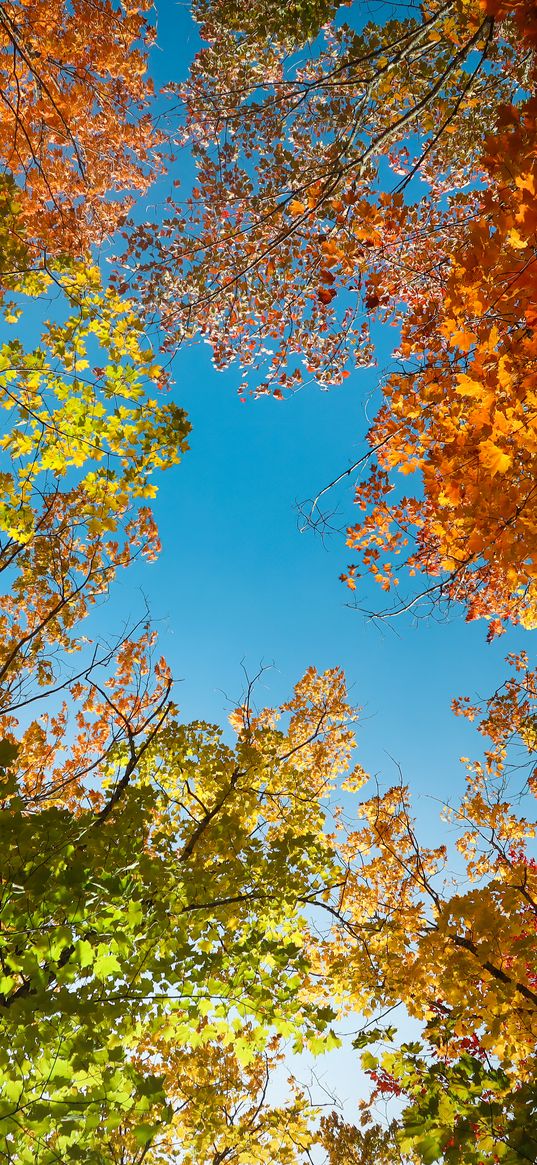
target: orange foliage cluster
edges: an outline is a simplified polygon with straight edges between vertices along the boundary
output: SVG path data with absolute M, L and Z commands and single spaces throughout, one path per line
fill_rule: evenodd
M 129 207 L 128 192 L 145 189 L 154 171 L 159 137 L 147 109 L 153 87 L 145 75 L 146 66 L 145 48 L 151 41 L 151 30 L 143 15 L 152 6 L 145 0 L 121 3 L 119 9 L 107 0 L 9 0 L 0 8 L 0 160 L 3 170 L 14 177 L 20 189 L 20 222 L 17 228 L 39 253 L 49 257 L 64 253 L 82 255 L 91 243 L 100 243 L 115 227 Z
M 53 803 L 79 813 L 89 804 L 97 811 L 105 802 L 104 792 L 93 791 L 126 762 L 162 712 L 170 691 L 170 676 L 165 661 L 151 662 L 155 637 L 146 625 L 138 636 L 120 631 L 115 640 L 94 642 L 81 634 L 81 623 L 106 596 L 118 569 L 130 565 L 140 553 L 151 560 L 159 550 L 158 535 L 150 511 L 144 508 L 125 522 L 124 541 L 100 531 L 92 536 L 87 533 L 93 507 L 82 486 L 67 492 L 46 495 L 33 538 L 25 544 L 7 538 L 0 547 L 0 572 L 10 571 L 11 585 L 0 597 L 0 706 L 4 732 L 20 745 L 20 789 L 28 805 L 43 807 Z M 51 696 L 52 711 L 42 713 L 22 730 L 20 723 L 37 702 L 42 709 Z
M 532 627 L 537 624 L 537 298 L 536 232 L 537 228 L 537 101 L 533 99 L 501 107 L 497 132 L 486 139 L 483 161 L 488 186 L 462 205 L 468 221 L 455 235 L 455 246 L 444 252 L 441 281 L 414 299 L 403 323 L 400 356 L 409 369 L 391 376 L 384 389 L 386 401 L 370 433 L 378 466 L 357 490 L 355 499 L 367 514 L 348 534 L 348 545 L 357 548 L 387 590 L 394 581 L 392 556 L 403 554 L 411 539 L 416 544 L 406 561 L 411 570 L 442 580 L 430 588 L 465 603 L 468 619 L 485 617 L 494 636 L 508 619 Z M 391 500 L 393 468 L 407 474 L 420 469 L 424 495 Z M 528 6 L 518 5 L 516 13 L 529 49 L 537 45 L 537 29 Z M 352 567 L 346 577 L 352 587 L 356 571 Z

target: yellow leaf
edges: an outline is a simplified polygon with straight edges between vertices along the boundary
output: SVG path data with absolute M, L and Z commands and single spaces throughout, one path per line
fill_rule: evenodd
M 521 236 L 518 230 L 512 228 L 508 233 L 508 239 L 512 247 L 520 250 L 525 249 L 528 245 L 528 241 Z
M 493 477 L 497 473 L 505 473 L 512 464 L 512 460 L 511 456 L 498 447 L 492 440 L 488 439 L 479 443 L 479 459 L 484 468 L 488 469 Z
M 458 383 L 456 390 L 459 395 L 471 397 L 481 397 L 484 392 L 484 386 L 479 382 L 473 379 L 466 374 L 460 372 L 456 378 Z
M 535 177 L 530 171 L 529 173 L 518 175 L 515 180 L 516 186 L 522 190 L 526 189 L 532 194 L 537 193 L 535 182 Z
M 498 382 L 502 388 L 507 388 L 511 387 L 512 379 L 509 370 L 508 362 L 505 356 L 500 356 L 498 363 Z

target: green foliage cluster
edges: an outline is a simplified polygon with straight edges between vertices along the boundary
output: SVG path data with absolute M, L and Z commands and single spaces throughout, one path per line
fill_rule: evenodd
M 222 31 L 229 31 L 252 43 L 262 45 L 272 40 L 281 45 L 287 43 L 292 50 L 315 39 L 323 25 L 332 19 L 338 10 L 347 0 L 289 0 L 288 4 L 279 0 L 268 0 L 262 5 L 248 3 L 248 0 L 219 0 L 216 5 L 209 0 L 194 0 L 193 15 L 200 24 L 203 32 L 204 26 L 212 27 L 215 22 Z
M 0 1115 L 3 1151 L 14 1165 L 68 1161 L 116 1162 L 117 1138 L 127 1129 L 137 1144 L 150 1144 L 175 1119 L 174 1090 L 186 1087 L 180 1079 L 165 1087 L 165 1055 L 197 1051 L 202 1061 L 209 1047 L 229 1048 L 242 1067 L 263 1054 L 275 1030 L 301 1049 L 312 1036 L 321 1050 L 334 1044 L 329 1025 L 335 1014 L 327 1001 L 305 989 L 311 966 L 305 909 L 334 874 L 328 846 L 312 824 L 314 810 L 288 794 L 300 776 L 292 765 L 277 759 L 287 740 L 279 733 L 233 751 L 222 743 L 219 731 L 203 725 L 185 727 L 172 721 L 140 758 L 140 778 L 95 810 L 73 812 L 53 803 L 30 812 L 15 771 L 25 758 L 16 745 L 3 740 L 0 833 L 2 853 L 2 900 L 0 1020 L 2 1026 Z M 266 817 L 261 804 L 267 794 L 284 800 L 288 810 Z M 185 1114 L 182 1134 L 186 1141 L 194 1135 Z M 207 805 L 196 825 L 194 807 Z

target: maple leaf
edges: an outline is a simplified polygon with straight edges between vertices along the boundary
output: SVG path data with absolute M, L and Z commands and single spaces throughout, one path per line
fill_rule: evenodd
M 457 373 L 456 378 L 457 382 L 457 386 L 456 390 L 460 395 L 465 396 L 478 398 L 483 396 L 485 391 L 483 384 L 464 373 Z
M 488 439 L 479 443 L 479 459 L 482 465 L 491 472 L 492 477 L 498 473 L 505 474 L 512 464 L 512 457 L 498 446 L 491 440 Z
M 456 329 L 449 337 L 450 346 L 457 347 L 464 352 L 469 352 L 477 338 L 476 333 L 466 329 Z

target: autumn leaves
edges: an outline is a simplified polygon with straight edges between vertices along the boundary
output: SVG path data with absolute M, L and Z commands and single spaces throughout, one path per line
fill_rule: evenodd
M 407 560 L 414 570 L 443 579 L 444 595 L 466 602 L 468 618 L 488 618 L 491 635 L 497 633 L 507 621 L 533 627 L 536 615 L 535 598 L 535 358 L 532 317 L 535 294 L 535 228 L 533 195 L 535 176 L 533 103 L 501 110 L 497 135 L 489 135 L 484 146 L 485 189 L 465 202 L 465 215 L 471 210 L 469 221 L 457 227 L 455 248 L 442 256 L 442 282 L 433 299 L 425 297 L 410 310 L 402 324 L 401 357 L 413 370 L 392 376 L 385 387 L 386 407 L 371 435 L 373 443 L 389 438 L 378 453 L 378 462 L 387 473 L 384 495 L 392 521 L 416 547 Z M 393 466 L 405 472 L 408 465 L 421 470 L 425 498 L 409 512 L 407 500 L 392 506 L 387 498 Z M 366 521 L 350 535 L 354 546 L 366 545 L 378 523 L 372 507 Z M 368 503 L 368 486 L 359 486 L 357 499 Z
M 158 150 L 160 139 L 148 108 L 153 89 L 147 77 L 145 51 L 154 34 L 146 19 L 148 4 L 124 5 L 117 9 L 110 3 L 95 4 L 82 0 L 66 5 L 60 0 L 38 0 L 34 3 L 4 3 L 0 15 L 0 70 L 2 74 L 0 156 L 7 181 L 16 178 L 19 224 L 15 235 L 21 235 L 36 262 L 64 255 L 84 256 L 90 244 L 102 245 L 127 212 L 135 192 L 145 189 L 159 167 Z

